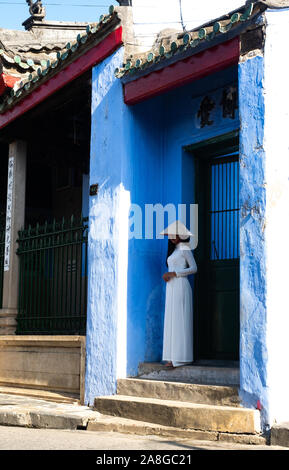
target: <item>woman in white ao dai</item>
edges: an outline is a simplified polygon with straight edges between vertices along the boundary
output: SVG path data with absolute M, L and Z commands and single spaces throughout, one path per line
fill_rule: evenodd
M 167 366 L 177 367 L 193 362 L 193 299 L 191 286 L 187 276 L 197 272 L 197 266 L 192 252 L 189 243 L 185 242 L 176 234 L 175 238 L 170 237 L 169 243 L 173 243 L 175 248 L 171 255 L 167 258 L 168 272 L 163 275 L 166 285 L 165 317 L 164 322 L 163 349 L 162 361 L 168 361 Z

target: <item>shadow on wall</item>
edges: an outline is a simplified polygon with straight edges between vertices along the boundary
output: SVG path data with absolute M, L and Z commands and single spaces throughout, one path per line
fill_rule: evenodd
M 164 318 L 164 290 L 163 285 L 157 285 L 152 291 L 148 298 L 146 308 L 147 315 L 146 316 L 146 343 L 145 362 L 160 362 L 162 359 L 163 328 Z

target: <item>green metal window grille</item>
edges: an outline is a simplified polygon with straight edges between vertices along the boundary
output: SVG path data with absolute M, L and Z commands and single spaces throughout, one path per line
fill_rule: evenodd
M 26 230 L 19 231 L 18 248 L 17 252 L 20 263 L 18 310 L 16 334 L 59 334 L 63 335 L 76 334 L 84 335 L 86 331 L 87 285 L 87 252 L 88 218 L 76 218 L 72 216 L 69 221 L 64 219 L 59 223 L 54 220 L 52 224 L 37 225 L 33 227 L 29 226 Z
M 211 176 L 210 174 L 211 186 L 210 217 L 211 237 L 211 249 L 210 260 L 235 259 L 239 258 L 239 214 L 240 210 L 239 203 L 239 167 L 238 154 L 236 153 L 213 159 L 211 166 Z

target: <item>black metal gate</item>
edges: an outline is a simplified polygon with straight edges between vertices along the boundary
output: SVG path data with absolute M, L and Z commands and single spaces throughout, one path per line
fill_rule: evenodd
M 20 259 L 19 293 L 17 325 L 16 334 L 77 334 L 84 335 L 86 331 L 87 283 L 87 249 L 88 227 L 87 218 L 76 219 L 72 216 L 70 220 L 55 221 L 51 224 L 38 225 L 19 232 L 18 247 L 17 253 Z

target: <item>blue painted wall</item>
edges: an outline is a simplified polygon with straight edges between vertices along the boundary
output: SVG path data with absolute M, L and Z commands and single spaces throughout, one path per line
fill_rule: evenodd
M 221 104 L 223 88 L 237 81 L 237 68 L 231 68 L 158 97 L 131 107 L 124 106 L 121 82 L 110 73 L 122 62 L 122 50 L 93 69 L 92 126 L 90 184 L 98 183 L 100 187 L 99 196 L 90 198 L 89 276 L 87 340 L 86 403 L 91 402 L 95 396 L 115 393 L 116 387 L 117 323 L 117 275 L 127 276 L 127 376 L 136 376 L 140 362 L 161 360 L 164 310 L 165 284 L 161 275 L 167 270 L 165 265 L 167 240 L 155 240 L 133 239 L 128 241 L 128 272 L 118 273 L 118 246 L 113 240 L 99 242 L 95 234 L 102 225 L 108 225 L 113 234 L 115 219 L 115 204 L 120 184 L 129 193 L 131 203 L 141 206 L 144 214 L 146 204 L 167 204 L 194 203 L 194 157 L 183 150 L 184 146 L 235 130 L 239 127 L 238 114 L 235 119 L 223 118 Z M 204 94 L 209 94 L 216 104 L 211 116 L 213 124 L 202 129 L 197 114 Z M 96 201 L 104 201 L 112 208 L 109 223 L 95 212 Z
M 158 360 L 161 341 L 162 320 L 160 314 L 162 310 L 162 287 L 161 276 L 162 244 L 160 240 L 131 239 L 129 243 L 128 270 L 128 299 L 127 318 L 128 322 L 127 371 L 128 375 L 136 376 L 139 362 L 153 360 Z M 154 204 L 162 201 L 163 173 L 163 164 L 162 160 L 163 148 L 163 141 L 161 129 L 162 121 L 162 98 L 150 102 L 146 102 L 142 106 L 129 109 L 133 128 L 130 135 L 131 143 L 131 153 L 127 156 L 129 160 L 129 173 L 126 174 L 125 185 L 130 190 L 132 203 L 137 204 L 142 208 L 143 220 L 143 238 L 145 234 L 145 204 Z
M 164 205 L 169 204 L 194 203 L 194 157 L 183 150 L 184 146 L 222 134 L 238 128 L 238 112 L 235 119 L 223 118 L 221 103 L 223 88 L 237 81 L 237 68 L 231 68 L 226 71 L 173 91 L 162 96 L 131 107 L 130 111 L 134 126 L 131 170 L 133 174 L 131 190 L 132 202 L 140 205 L 160 203 Z M 145 361 L 152 362 L 161 360 L 165 290 L 165 284 L 161 276 L 167 269 L 165 264 L 167 244 L 166 240 L 143 240 L 131 241 L 129 253 L 128 292 L 128 375 L 136 375 L 139 362 Z M 207 94 L 217 103 L 211 115 L 212 125 L 201 129 L 197 115 L 203 96 Z M 214 90 L 210 88 L 214 83 Z
M 263 146 L 264 132 L 264 62 L 263 57 L 258 56 L 239 64 L 240 135 L 240 204 L 241 208 L 240 217 L 240 296 L 241 300 L 240 315 L 240 376 L 241 396 L 246 406 L 256 408 L 259 399 L 262 407 L 262 416 L 263 424 L 267 423 L 268 403 L 267 376 L 267 363 L 268 359 L 266 343 L 267 338 L 266 329 L 267 320 L 266 316 L 266 253 L 265 249 L 264 228 L 266 201 L 265 176 L 265 154 Z
M 92 404 L 95 396 L 115 393 L 116 383 L 117 325 L 117 270 L 118 248 L 113 236 L 115 224 L 115 217 L 113 212 L 120 182 L 122 178 L 122 154 L 124 142 L 123 134 L 124 130 L 123 125 L 125 109 L 123 103 L 121 85 L 114 77 L 114 70 L 123 62 L 123 53 L 122 49 L 93 69 L 92 78 L 92 124 L 91 133 L 90 184 L 99 184 L 99 195 L 90 197 L 89 204 L 88 272 L 88 297 L 87 316 L 85 402 Z M 105 206 L 108 210 L 101 210 L 98 204 Z
M 151 240 L 129 240 L 127 272 L 119 272 L 119 249 L 118 240 L 114 238 L 119 198 L 119 194 L 122 189 L 130 194 L 130 200 L 144 208 L 145 204 L 159 202 L 161 198 L 162 182 L 159 178 L 162 173 L 162 136 L 159 130 L 162 108 L 156 99 L 152 105 L 146 104 L 141 108 L 133 110 L 124 105 L 121 82 L 114 77 L 114 69 L 122 63 L 122 49 L 93 69 L 91 154 L 90 165 L 90 184 L 99 184 L 98 195 L 90 198 L 89 210 L 90 224 L 88 248 L 89 263 L 88 268 L 87 347 L 85 398 L 86 403 L 92 403 L 95 396 L 116 393 L 117 362 L 118 290 L 118 276 L 127 276 L 128 289 L 127 312 L 127 375 L 135 375 L 139 362 L 158 355 L 162 334 L 154 318 L 160 321 L 161 305 L 161 241 Z M 98 204 L 104 204 L 109 213 L 100 213 Z M 110 235 L 99 241 L 99 235 L 105 229 Z

